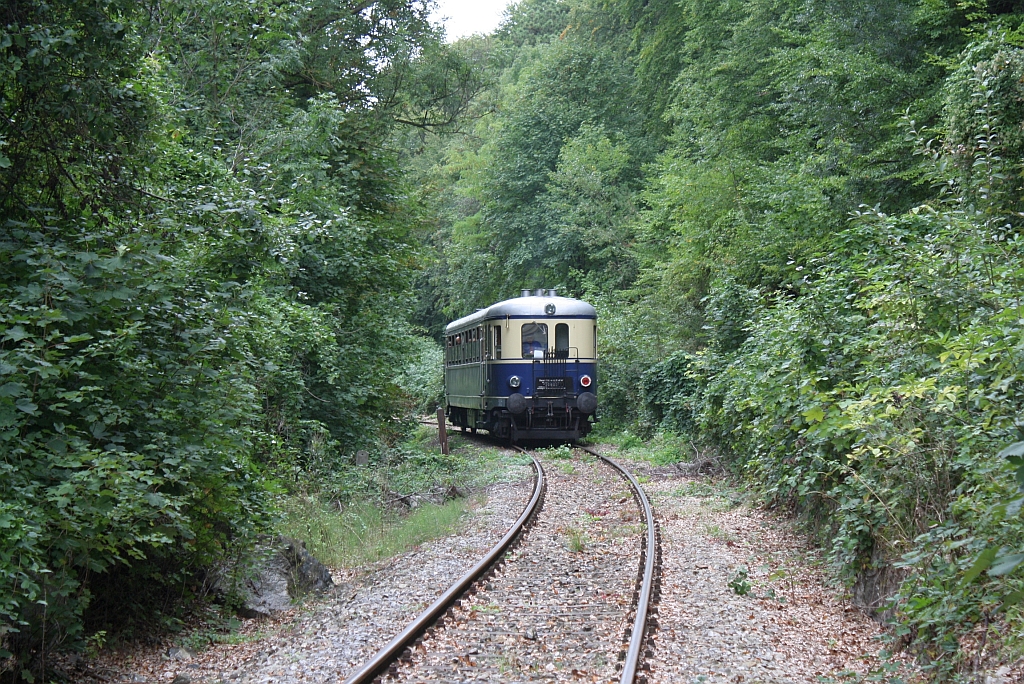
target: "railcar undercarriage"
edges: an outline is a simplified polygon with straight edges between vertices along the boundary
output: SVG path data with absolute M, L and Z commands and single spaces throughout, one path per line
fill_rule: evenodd
M 485 430 L 496 438 L 514 443 L 525 441 L 566 441 L 571 442 L 584 438 L 593 427 L 588 415 L 562 401 L 536 399 L 520 413 L 514 414 L 505 408 L 496 408 L 487 413 L 450 406 L 448 418 L 452 424 L 465 430 Z

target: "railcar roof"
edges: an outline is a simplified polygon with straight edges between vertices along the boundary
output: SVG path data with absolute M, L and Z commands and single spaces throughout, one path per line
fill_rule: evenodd
M 596 309 L 591 305 L 578 299 L 555 296 L 528 296 L 515 298 L 503 301 L 452 322 L 446 327 L 445 332 L 449 333 L 485 320 L 503 319 L 507 316 L 515 318 L 535 318 L 539 319 L 572 317 L 577 318 L 596 318 Z M 546 305 L 552 303 L 556 306 L 555 315 L 549 316 L 544 311 Z

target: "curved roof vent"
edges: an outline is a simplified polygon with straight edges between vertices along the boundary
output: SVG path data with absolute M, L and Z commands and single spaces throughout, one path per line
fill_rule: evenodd
M 557 290 L 555 289 L 549 289 L 547 293 L 548 297 L 556 297 L 557 295 Z
M 527 297 L 531 296 L 531 290 L 527 289 L 521 289 L 521 297 Z
M 543 288 L 538 288 L 534 293 L 535 296 L 541 297 L 545 295 L 545 289 Z

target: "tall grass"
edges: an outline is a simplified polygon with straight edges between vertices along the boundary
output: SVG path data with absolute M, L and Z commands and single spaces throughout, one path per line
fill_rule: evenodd
M 354 503 L 341 510 L 317 497 L 309 495 L 296 495 L 286 499 L 282 506 L 284 515 L 279 526 L 280 533 L 304 541 L 309 551 L 328 566 L 349 567 L 390 557 L 408 550 L 417 545 L 453 532 L 468 506 L 468 500 L 457 500 L 441 505 L 424 505 L 405 516 L 383 513 L 380 508 L 370 503 Z

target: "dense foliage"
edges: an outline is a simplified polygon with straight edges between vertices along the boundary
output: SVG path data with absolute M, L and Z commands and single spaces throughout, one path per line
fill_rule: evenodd
M 805 518 L 859 598 L 895 620 L 898 643 L 912 646 L 937 679 L 969 671 L 1018 648 L 1024 531 L 1013 467 L 1023 473 L 1021 292 L 1022 103 L 1022 9 L 1017 3 L 941 0 L 775 0 L 591 1 L 523 0 L 494 35 L 461 42 L 484 60 L 490 86 L 474 100 L 458 134 L 422 138 L 406 165 L 433 217 L 428 237 L 437 258 L 424 273 L 417 321 L 430 328 L 523 287 L 557 287 L 595 302 L 601 317 L 602 426 L 667 432 L 719 454 L 771 505 L 783 506 Z
M 398 170 L 394 131 L 405 120 L 426 129 L 448 124 L 476 88 L 473 71 L 426 20 L 427 6 L 400 1 L 318 3 L 168 0 L 17 0 L 4 4 L 0 43 L 0 548 L 0 677 L 31 680 L 46 670 L 46 653 L 61 645 L 78 645 L 96 629 L 174 614 L 166 599 L 196 590 L 203 571 L 249 543 L 271 520 L 275 493 L 344 467 L 353 451 L 393 439 L 397 420 L 414 401 L 393 376 L 413 338 L 405 321 L 416 251 L 407 234 L 415 216 Z M 430 55 L 429 69 L 414 58 Z
M 894 620 L 894 633 L 939 679 L 959 677 L 1021 647 L 1024 466 L 1021 216 L 1024 164 L 1024 7 L 999 0 L 521 0 L 495 33 L 446 44 L 421 2 L 332 0 L 11 0 L 0 31 L 0 645 L 4 677 L 40 675 L 54 646 L 80 644 L 111 615 L 160 603 L 161 587 L 192 591 L 208 569 L 266 529 L 278 493 L 345 477 L 351 452 L 389 453 L 407 415 L 433 409 L 439 397 L 437 335 L 445 322 L 527 287 L 555 287 L 593 301 L 600 311 L 602 427 L 677 434 L 661 441 L 715 452 L 768 503 L 802 515 L 859 597 Z

